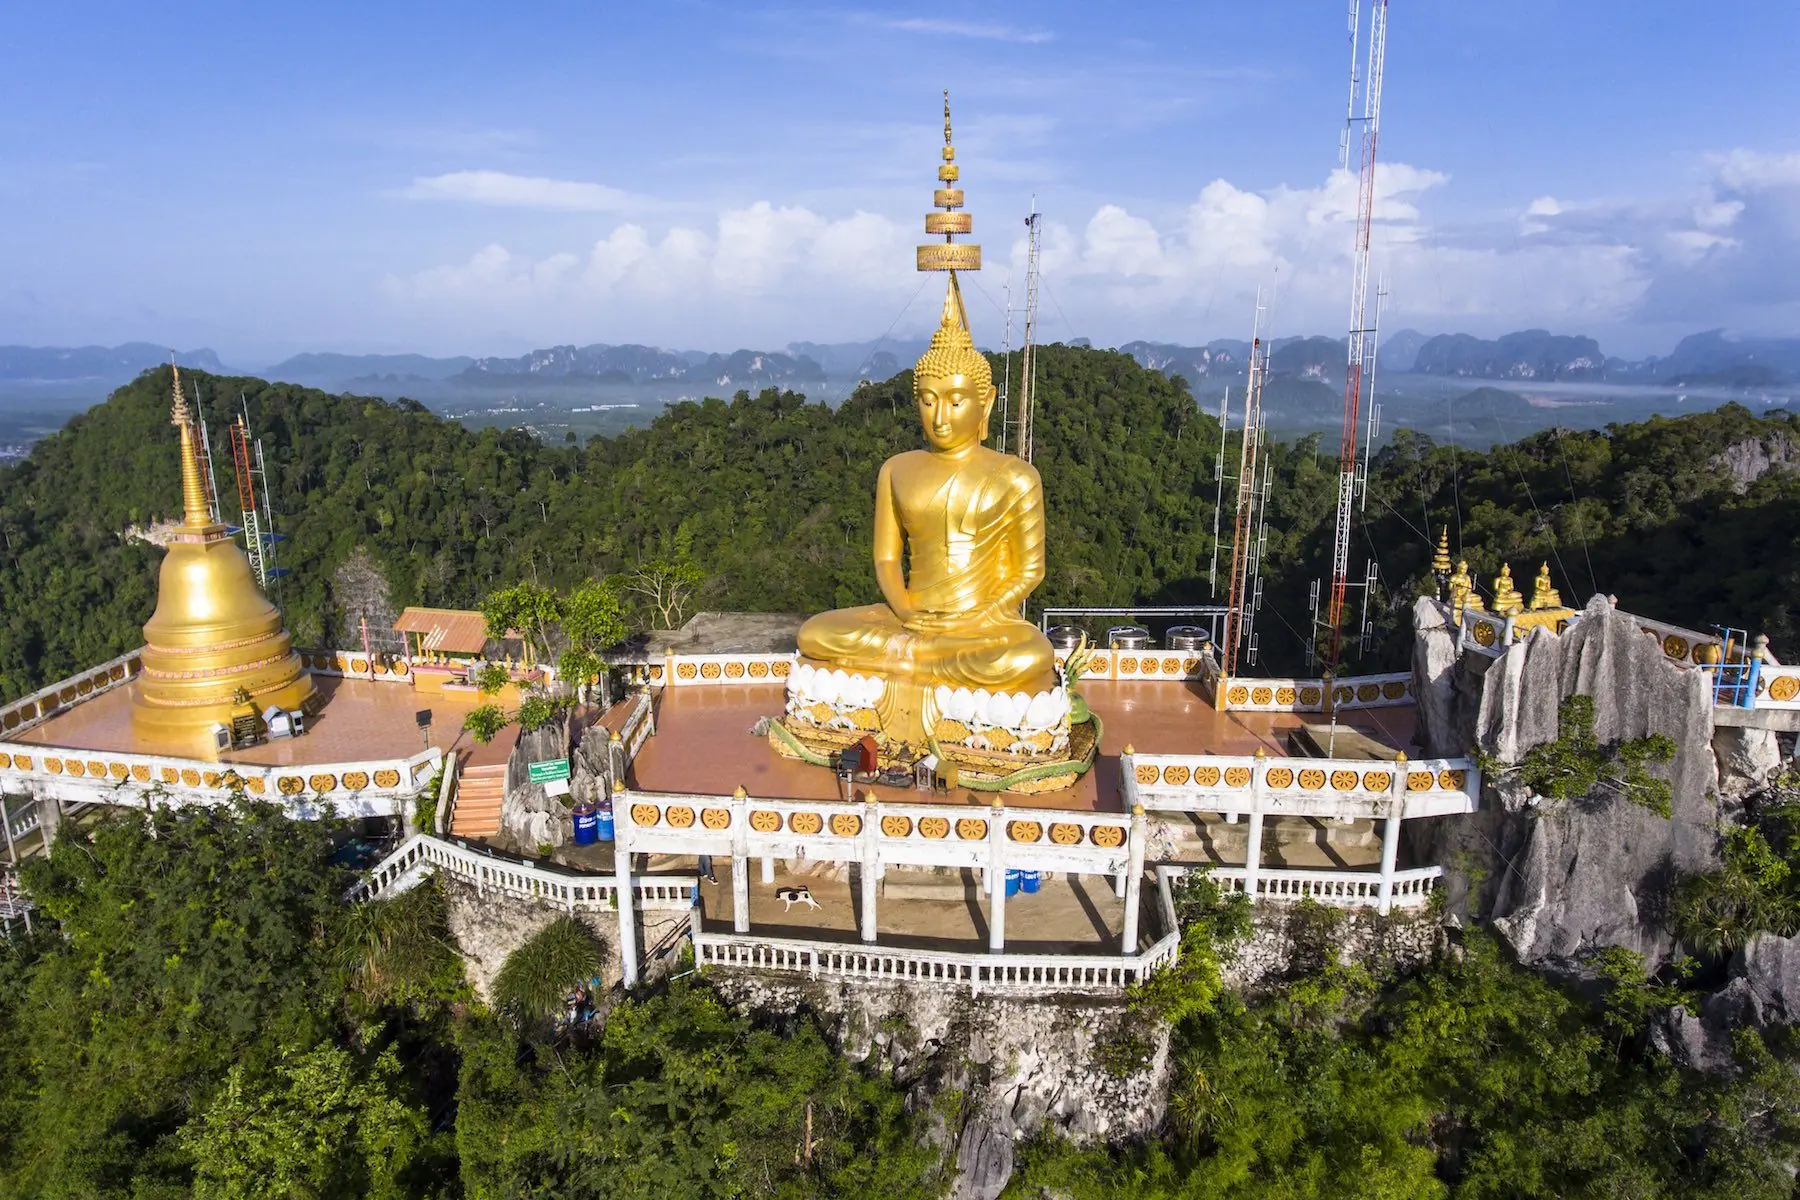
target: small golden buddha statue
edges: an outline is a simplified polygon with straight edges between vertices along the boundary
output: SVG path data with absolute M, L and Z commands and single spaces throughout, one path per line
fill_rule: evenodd
M 1466 560 L 1457 560 L 1455 572 L 1449 577 L 1447 588 L 1447 599 L 1454 614 L 1463 610 L 1482 611 L 1484 606 L 1481 598 L 1476 591 Z
M 1045 516 L 1041 479 L 1030 463 L 984 446 L 996 393 L 988 360 L 974 347 L 954 270 L 979 268 L 979 246 L 953 243 L 951 235 L 970 231 L 968 214 L 951 211 L 962 204 L 946 99 L 944 160 L 934 201 L 946 212 L 926 216 L 927 233 L 944 233 L 946 243 L 920 247 L 918 269 L 950 271 L 940 324 L 914 370 L 914 397 L 928 447 L 899 454 L 882 465 L 876 485 L 873 543 L 874 573 L 885 603 L 817 614 L 798 633 L 798 650 L 808 665 L 881 679 L 886 686 L 876 707 L 887 742 L 926 746 L 935 715 L 932 693 L 940 686 L 1032 695 L 1056 687 L 1055 659 L 1047 638 L 1021 614 L 1024 601 L 1043 579 Z
M 1563 607 L 1559 592 L 1552 585 L 1548 564 L 1544 561 L 1535 579 L 1529 608 L 1534 611 Z
M 1524 608 L 1523 599 L 1514 586 L 1509 564 L 1503 564 L 1493 583 L 1494 611 L 1497 615 L 1506 616 L 1518 613 Z

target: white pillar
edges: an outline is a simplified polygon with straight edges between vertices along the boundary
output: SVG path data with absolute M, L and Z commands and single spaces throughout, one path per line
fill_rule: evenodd
M 60 800 L 51 795 L 38 799 L 38 810 L 43 849 L 47 856 L 59 832 L 62 815 Z
M 1006 813 L 1001 801 L 996 798 L 990 811 L 989 822 L 990 856 L 988 866 L 990 889 L 989 950 L 993 953 L 1001 953 L 1004 947 L 1006 890 L 1005 843 Z
M 772 856 L 764 855 L 761 859 L 761 882 L 766 885 L 774 884 L 775 879 L 775 860 Z
M 1246 855 L 1244 888 L 1252 903 L 1257 901 L 1262 849 L 1263 816 L 1262 808 L 1266 751 L 1259 747 L 1256 752 L 1256 761 L 1253 765 L 1251 780 L 1251 804 Z M 1331 686 L 1328 678 L 1326 684 L 1328 692 Z
M 746 935 L 750 930 L 749 871 L 747 810 L 748 799 L 746 790 L 740 786 L 734 793 L 732 805 L 732 903 L 734 932 Z
M 879 877 L 878 808 L 874 800 L 865 800 L 862 824 L 860 875 L 861 885 L 861 939 L 866 943 L 876 943 L 878 929 L 876 908 Z
M 615 839 L 614 843 L 615 879 L 620 927 L 619 947 L 623 985 L 627 990 L 636 985 L 639 971 L 637 937 L 629 845 L 632 826 L 629 804 L 623 802 L 625 793 L 615 784 Z M 697 912 L 693 919 L 698 920 Z
M 1115 898 L 1123 901 L 1127 893 L 1127 871 L 1121 870 L 1113 875 L 1113 887 Z
M 1131 824 L 1128 835 L 1128 863 L 1124 901 L 1125 906 L 1122 939 L 1122 954 L 1127 955 L 1136 954 L 1138 947 L 1141 886 L 1146 850 L 1146 824 L 1144 807 L 1140 804 L 1133 807 Z
M 4 838 L 9 862 L 15 865 L 19 862 L 10 826 L 10 815 L 5 803 L 4 798 L 0 798 L 0 831 L 4 831 Z
M 1384 915 L 1391 911 L 1393 880 L 1396 865 L 1400 828 L 1403 816 L 1406 793 L 1407 760 L 1403 752 L 1397 758 L 1388 803 L 1388 812 L 1384 824 L 1378 900 L 1378 911 Z

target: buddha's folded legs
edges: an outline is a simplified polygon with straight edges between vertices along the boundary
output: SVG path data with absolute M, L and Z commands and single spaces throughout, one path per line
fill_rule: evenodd
M 911 635 L 905 631 L 889 606 L 876 604 L 822 613 L 809 618 L 800 628 L 797 641 L 800 655 L 816 664 L 851 671 L 883 675 L 905 674 L 911 660 Z
M 1053 650 L 1044 635 L 1028 620 L 1010 620 L 953 632 L 917 633 L 906 630 L 887 605 L 879 604 L 818 614 L 807 621 L 798 633 L 800 655 L 815 664 L 931 686 L 944 685 L 1031 693 L 1055 686 Z

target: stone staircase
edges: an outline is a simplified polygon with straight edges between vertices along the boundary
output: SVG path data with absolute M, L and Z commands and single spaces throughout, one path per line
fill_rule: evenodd
M 506 763 L 467 767 L 459 776 L 456 797 L 451 816 L 451 835 L 458 838 L 487 839 L 498 834 L 501 824 L 501 814 L 505 793 Z

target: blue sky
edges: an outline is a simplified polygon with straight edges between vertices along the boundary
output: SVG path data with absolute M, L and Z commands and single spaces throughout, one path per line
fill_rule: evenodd
M 997 345 L 1008 270 L 1022 283 L 1022 219 L 1034 194 L 1046 215 L 1045 336 L 1194 341 L 1247 334 L 1255 289 L 1274 288 L 1276 333 L 1342 333 L 1347 309 L 1350 185 L 1336 169 L 1349 54 L 1340 0 L 1227 3 L 863 6 L 726 3 L 582 4 L 30 5 L 11 0 L 4 19 L 9 69 L 0 75 L 0 342 L 207 344 L 246 366 L 302 349 L 506 353 L 558 342 L 631 341 L 707 349 L 863 338 L 924 328 L 936 309 L 911 266 L 941 141 L 939 90 L 951 88 L 965 185 L 987 262 L 971 298 L 978 338 Z M 1398 0 L 1391 9 L 1376 263 L 1391 287 L 1384 327 L 1493 334 L 1532 325 L 1593 334 L 1612 353 L 1659 352 L 1696 328 L 1800 334 L 1800 5 L 1766 2 Z

